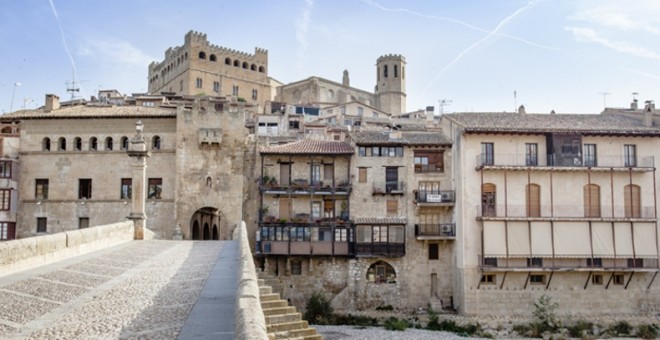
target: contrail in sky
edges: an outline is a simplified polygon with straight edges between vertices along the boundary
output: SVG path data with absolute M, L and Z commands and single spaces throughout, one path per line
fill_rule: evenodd
M 461 59 L 469 52 L 483 43 L 495 35 L 497 35 L 499 30 L 511 20 L 518 15 L 532 6 L 534 2 L 529 2 L 528 4 L 522 7 L 504 19 L 491 31 L 485 36 L 474 43 L 461 52 L 448 64 L 439 71 L 427 85 L 422 92 L 422 96 L 425 95 L 431 84 L 435 82 L 440 75 L 441 75 L 455 64 Z
M 421 13 L 404 8 L 387 8 L 372 0 L 362 0 L 362 1 L 383 11 L 390 12 L 401 12 L 428 19 L 441 21 L 445 21 L 457 24 L 479 32 L 490 34 L 492 32 L 455 18 L 431 15 Z M 558 48 L 547 46 L 523 39 L 519 37 L 503 33 L 496 33 L 497 35 L 515 40 L 534 47 L 551 50 L 558 51 Z
M 49 0 L 50 5 L 60 31 L 61 39 L 65 50 L 68 56 L 72 66 L 74 79 L 73 79 L 75 82 L 76 67 L 75 62 L 70 51 L 66 41 L 63 29 L 59 19 L 59 17 L 54 5 L 53 0 Z
M 296 27 L 296 39 L 299 44 L 298 55 L 299 63 L 302 63 L 306 52 L 309 45 L 307 38 L 307 34 L 309 27 L 311 13 L 314 5 L 313 0 L 304 0 L 305 4 L 302 9 L 300 16 L 295 25 Z

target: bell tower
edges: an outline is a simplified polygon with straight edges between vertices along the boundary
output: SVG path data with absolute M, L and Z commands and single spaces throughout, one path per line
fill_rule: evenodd
M 377 83 L 375 88 L 375 92 L 377 101 L 377 106 L 379 109 L 394 115 L 406 112 L 406 97 L 405 74 L 405 67 L 406 63 L 405 58 L 401 55 L 396 55 L 390 54 L 382 56 L 377 59 Z

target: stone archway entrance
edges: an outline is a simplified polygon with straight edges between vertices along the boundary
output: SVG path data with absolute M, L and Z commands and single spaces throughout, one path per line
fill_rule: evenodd
M 220 212 L 217 208 L 209 207 L 205 207 L 197 210 L 192 216 L 190 222 L 191 233 L 190 234 L 192 240 L 219 240 L 220 238 L 218 227 L 221 220 Z

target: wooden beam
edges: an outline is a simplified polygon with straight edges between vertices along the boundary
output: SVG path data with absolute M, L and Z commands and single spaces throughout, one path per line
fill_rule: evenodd
M 587 289 L 588 284 L 590 279 L 591 279 L 592 275 L 592 272 L 590 271 L 587 278 L 586 283 L 585 281 L 584 289 Z

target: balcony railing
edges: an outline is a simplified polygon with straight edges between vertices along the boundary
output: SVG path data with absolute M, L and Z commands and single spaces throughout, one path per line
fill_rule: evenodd
M 420 191 L 415 191 L 415 199 L 417 203 L 455 203 L 455 192 L 452 190 L 422 190 Z
M 625 270 L 654 269 L 658 269 L 658 258 L 653 258 L 637 259 L 637 264 L 633 258 L 602 259 L 598 262 L 590 258 L 559 258 L 555 259 L 551 258 L 535 258 L 541 260 L 539 264 L 531 263 L 528 260 L 517 257 L 508 259 L 504 257 L 495 258 L 489 257 L 483 258 L 483 255 L 479 255 L 479 260 L 481 264 L 482 268 L 491 270 L 502 269 L 515 269 L 523 271 L 546 271 L 562 269 L 591 271 L 592 270 Z
M 396 257 L 400 257 L 405 255 L 405 243 L 372 243 L 366 242 L 364 243 L 360 242 L 355 244 L 355 256 L 375 256 Z
M 656 219 L 654 206 L 640 207 L 631 211 L 629 207 L 621 206 L 593 206 L 589 207 L 570 205 L 544 205 L 538 206 L 516 205 L 480 205 L 476 207 L 477 213 L 477 217 L 486 218 L 590 218 L 621 219 Z
M 427 237 L 450 238 L 455 238 L 456 234 L 456 225 L 453 223 L 444 223 L 440 224 L 415 224 L 415 236 L 429 238 Z
M 585 156 L 578 155 L 574 156 L 569 155 L 549 154 L 545 157 L 538 155 L 510 154 L 481 154 L 477 156 L 477 168 L 487 166 L 516 167 L 583 167 L 606 168 L 624 168 L 628 167 L 637 168 L 654 168 L 654 156 L 648 156 L 628 157 L 623 155 Z
M 415 164 L 414 168 L 414 172 L 417 173 L 433 173 L 444 172 L 444 165 L 442 164 Z
M 387 181 L 383 182 L 373 182 L 373 195 L 380 194 L 400 194 L 400 195 L 404 194 L 404 181 Z
M 340 227 L 330 226 L 299 224 L 283 224 L 279 226 L 272 226 L 262 225 L 259 230 L 258 239 L 256 247 L 258 253 L 269 255 L 327 255 L 346 256 L 354 254 L 352 239 L 353 229 L 352 225 L 347 225 Z
M 260 179 L 260 188 L 261 192 L 279 194 L 293 192 L 299 193 L 338 194 L 347 194 L 351 192 L 352 187 L 350 182 L 345 180 L 337 181 L 333 184 L 332 181 L 312 181 L 311 183 L 307 180 L 293 180 L 287 184 L 281 184 L 272 178 Z

